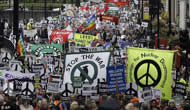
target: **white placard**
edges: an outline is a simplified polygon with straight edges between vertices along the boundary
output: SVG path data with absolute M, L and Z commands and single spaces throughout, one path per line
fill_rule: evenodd
M 92 86 L 93 84 L 96 85 L 97 83 L 97 79 L 100 78 L 98 79 L 106 78 L 106 68 L 108 65 L 110 54 L 110 52 L 99 52 L 95 53 L 86 53 L 70 54 L 66 55 L 65 69 L 64 78 L 64 82 L 67 83 L 72 83 L 73 79 L 74 81 L 74 76 L 79 76 L 83 77 L 83 82 L 91 82 Z

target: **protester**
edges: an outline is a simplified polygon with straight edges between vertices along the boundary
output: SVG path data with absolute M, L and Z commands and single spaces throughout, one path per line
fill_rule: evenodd
M 159 106 L 158 105 L 156 100 L 154 98 L 151 102 L 151 108 L 150 106 L 151 110 L 160 110 Z
M 101 59 L 94 54 L 98 51 L 91 50 L 84 53 L 90 56 L 84 56 L 71 61 L 68 65 L 64 65 L 67 61 L 67 54 L 65 54 L 65 45 L 61 44 L 60 54 L 66 57 L 57 58 L 58 55 L 53 55 L 59 53 L 57 47 L 59 44 L 49 44 L 50 37 L 53 30 L 57 30 L 60 35 L 53 38 L 56 43 L 66 42 L 66 49 L 66 53 L 73 54 L 70 50 L 70 48 L 82 48 L 100 48 L 110 52 L 110 58 L 112 58 L 114 66 L 121 65 L 130 66 L 126 63 L 130 63 L 127 55 L 128 53 L 128 46 L 135 47 L 145 48 L 149 47 L 147 42 L 148 36 L 152 36 L 150 40 L 155 39 L 153 33 L 149 34 L 149 24 L 148 27 L 141 25 L 138 13 L 132 12 L 135 11 L 139 12 L 141 10 L 132 10 L 139 5 L 130 1 L 130 6 L 119 7 L 113 4 L 105 3 L 103 0 L 99 3 L 93 3 L 94 0 L 87 2 L 81 3 L 82 6 L 77 8 L 70 6 L 64 10 L 65 12 L 54 18 L 58 20 L 47 20 L 47 23 L 41 20 L 40 26 L 34 29 L 31 22 L 25 23 L 27 31 L 21 28 L 25 35 L 24 40 L 17 39 L 25 47 L 30 49 L 21 51 L 25 54 L 12 58 L 8 58 L 8 62 L 17 62 L 17 58 L 22 68 L 28 67 L 29 73 L 33 72 L 41 78 L 45 76 L 47 79 L 42 80 L 40 79 L 40 86 L 44 85 L 43 89 L 39 87 L 39 94 L 33 94 L 32 100 L 26 99 L 22 99 L 21 94 L 11 97 L 8 94 L 0 95 L 0 110 L 190 110 L 189 106 L 190 104 L 189 99 L 182 103 L 178 109 L 173 99 L 168 102 L 161 100 L 161 104 L 158 104 L 157 100 L 154 99 L 150 101 L 143 102 L 143 97 L 133 97 L 139 95 L 135 94 L 125 95 L 129 93 L 122 91 L 121 96 L 116 93 L 107 93 L 105 96 L 100 93 L 99 83 L 95 86 L 95 90 L 98 89 L 96 94 L 99 100 L 92 99 L 92 97 L 87 95 L 83 92 L 85 88 L 73 88 L 66 85 L 70 91 L 68 94 L 62 93 L 64 88 L 65 80 L 74 80 L 70 78 L 63 79 L 65 66 L 71 67 L 66 69 L 67 72 L 71 69 L 71 73 L 74 77 L 78 75 L 85 75 L 81 80 L 85 82 L 92 79 L 96 82 L 94 78 L 103 77 L 99 74 L 108 74 L 106 68 L 104 73 L 100 73 L 96 71 L 99 67 L 103 70 L 105 66 L 105 57 Z M 149 61 L 149 56 L 153 62 L 154 54 L 151 49 L 151 55 L 147 55 L 143 60 L 142 56 L 132 60 L 130 71 L 134 69 L 139 71 L 144 70 L 144 66 L 140 66 L 141 61 L 145 60 Z M 56 85 L 56 81 L 52 83 L 48 81 L 49 75 L 57 75 L 52 72 L 58 64 L 61 68 L 62 72 L 61 73 L 60 82 L 58 86 Z M 180 75 L 179 75 L 180 79 L 176 78 L 173 78 L 187 86 L 189 77 L 186 77 L 189 71 L 189 67 L 183 67 Z M 88 36 L 88 39 L 83 40 L 89 40 L 87 45 L 77 43 L 74 33 L 81 33 L 81 36 Z M 3 30 L 5 27 L 5 34 L 8 34 L 8 24 L 4 24 L 2 20 L 0 23 L 0 35 L 4 35 Z M 90 18 L 93 14 L 95 14 L 95 21 L 96 25 L 91 29 L 85 27 L 92 26 Z M 163 65 L 159 65 L 161 70 L 169 71 L 168 66 L 169 64 L 163 61 Z M 44 68 L 37 74 L 33 68 L 36 65 L 40 67 L 35 70 L 40 69 L 41 63 Z M 189 60 L 183 57 L 180 63 L 187 65 Z M 46 93 L 47 89 L 51 89 L 51 85 L 55 89 L 54 92 Z M 30 64 L 22 65 L 25 63 L 30 62 L 28 56 L 33 56 L 36 55 L 36 57 L 32 57 Z M 70 33 L 69 31 L 73 32 L 66 37 L 67 42 L 65 39 L 61 39 L 65 34 Z M 162 91 L 160 98 L 166 97 L 163 95 L 169 95 L 164 91 Z M 115 9 L 119 9 L 115 15 L 111 7 Z M 88 66 L 87 72 L 81 68 Z M 74 83 L 69 81 L 65 83 L 72 85 Z M 53 49 L 57 52 L 51 53 L 50 49 Z M 64 28 L 66 26 L 71 27 L 71 30 Z M 96 57 L 95 64 L 91 60 Z M 151 72 L 148 76 L 153 80 Z M 91 73 L 95 73 L 95 77 L 91 77 Z M 112 65 L 108 60 L 107 63 L 110 67 Z M 107 85 L 108 80 L 104 78 L 104 81 Z M 20 47 L 15 42 L 14 47 Z M 9 66 L 13 65 L 9 63 L 3 65 Z M 36 29 L 38 31 L 32 36 L 31 36 Z M 95 38 L 87 35 L 99 36 Z M 151 44 L 153 50 L 156 45 Z M 33 52 L 34 48 L 37 48 L 37 52 Z M 83 62 L 84 59 L 88 59 L 90 61 Z M 2 55 L 4 50 L 5 49 L 0 49 Z M 40 55 L 37 57 L 36 53 L 40 52 Z M 1 54 L 0 59 L 0 63 L 3 58 Z M 142 84 L 145 79 L 143 77 L 141 81 Z M 82 89 L 80 94 L 77 89 Z M 152 66 L 148 66 L 153 72 Z M 7 73 L 11 69 L 5 69 Z M 106 19 L 101 18 L 104 14 Z M 131 96 L 134 98 L 131 99 L 127 96 Z M 44 38 L 48 42 L 43 42 Z M 81 53 L 77 53 L 77 58 Z M 13 56 L 8 54 L 6 57 Z M 107 3 L 112 0 L 106 0 Z M 82 38 L 78 40 L 83 42 Z M 145 39 L 143 43 L 140 40 Z M 137 93 L 140 91 L 134 89 Z M 160 56 L 156 59 L 159 61 Z M 176 68 L 180 69 L 181 65 Z M 102 12 L 98 12 L 100 8 Z M 178 51 L 182 51 L 181 47 Z M 41 54 L 42 52 L 46 52 L 45 54 Z M 4 72 L 4 68 L 0 73 Z M 140 69 L 137 69 L 138 64 Z M 37 46 L 33 48 L 30 46 Z M 109 10 L 104 7 L 110 8 Z M 123 55 L 125 58 L 120 57 Z M 138 19 L 139 23 L 136 23 Z M 44 56 L 44 60 L 41 60 Z M 117 58 L 119 62 L 116 62 Z M 160 80 L 163 80 L 162 76 Z M 33 37 L 29 39 L 28 37 Z M 116 106 L 116 109 L 113 107 Z M 53 47 L 49 46 L 53 45 Z M 175 74 L 174 76 L 179 74 Z M 6 84 L 4 83 L 0 85 Z
M 128 103 L 130 104 L 127 104 L 126 108 L 125 106 L 126 110 L 136 110 L 134 108 L 134 104 L 132 103 Z
M 72 102 L 71 106 L 71 110 L 79 110 L 79 106 L 78 102 L 74 101 L 75 102 Z
M 57 109 L 63 110 L 67 110 L 67 108 L 64 102 L 63 103 L 60 99 L 61 96 L 59 94 L 55 94 L 54 99 L 55 99 L 53 103 L 55 107 L 56 106 Z
M 139 110 L 139 103 L 140 105 L 139 100 L 137 97 L 135 97 L 131 100 L 131 104 L 132 102 L 134 106 L 134 110 Z
M 177 110 L 176 105 L 175 107 L 175 102 L 172 98 L 170 101 L 169 99 L 168 106 L 168 107 L 163 110 Z
M 30 104 L 30 100 L 28 99 L 23 99 L 22 104 L 18 107 L 20 107 L 20 110 L 34 110 L 33 106 Z
M 47 110 L 49 106 L 48 107 L 48 102 L 46 98 L 44 98 L 41 100 L 40 109 L 41 110 Z

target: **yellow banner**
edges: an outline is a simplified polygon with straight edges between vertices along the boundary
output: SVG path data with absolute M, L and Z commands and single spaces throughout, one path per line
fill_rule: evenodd
M 76 44 L 85 45 L 90 45 L 93 40 L 98 39 L 98 36 L 89 35 L 87 34 L 83 34 L 75 33 L 75 42 Z
M 128 75 L 127 80 L 129 82 L 136 82 L 140 90 L 141 89 L 145 87 L 151 87 L 159 89 L 162 91 L 162 95 L 161 98 L 164 99 L 171 99 L 172 95 L 171 80 L 172 79 L 171 76 L 173 61 L 173 56 L 174 52 L 173 51 L 159 50 L 151 49 L 137 48 L 129 47 L 128 50 L 128 58 L 127 77 Z

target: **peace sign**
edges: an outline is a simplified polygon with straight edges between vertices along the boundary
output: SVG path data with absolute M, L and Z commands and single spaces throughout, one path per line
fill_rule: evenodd
M 155 61 L 151 60 L 144 60 L 137 64 L 136 68 L 135 66 L 134 77 L 136 81 L 137 85 L 141 86 L 142 87 L 149 87 L 153 86 L 153 87 L 157 85 L 160 82 L 161 78 L 161 70 L 159 66 Z

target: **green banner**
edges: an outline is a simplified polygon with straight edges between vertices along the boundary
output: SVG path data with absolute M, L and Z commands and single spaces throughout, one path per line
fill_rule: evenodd
M 173 60 L 173 56 L 174 52 L 173 51 L 159 50 L 150 49 L 138 48 L 128 47 L 128 65 L 127 69 L 128 73 L 127 81 L 130 82 L 136 82 L 140 90 L 141 89 L 145 87 L 153 87 L 159 89 L 161 89 L 162 93 L 161 99 L 171 99 L 172 95 L 171 81 L 172 77 L 171 76 Z
M 87 34 L 83 34 L 75 33 L 75 43 L 81 45 L 90 45 L 91 43 L 94 39 L 98 39 L 98 36 L 89 35 Z
M 54 53 L 60 54 L 62 51 L 62 44 L 47 44 L 43 45 L 33 45 L 31 46 L 32 52 L 33 55 L 40 56 L 42 52 L 43 53 L 51 53 L 56 52 Z

